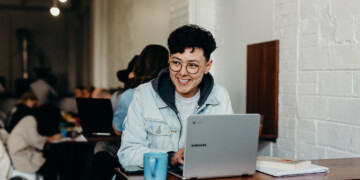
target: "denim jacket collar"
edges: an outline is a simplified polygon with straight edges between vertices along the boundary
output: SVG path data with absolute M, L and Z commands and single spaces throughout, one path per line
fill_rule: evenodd
M 170 78 L 169 69 L 170 68 L 166 68 L 162 70 L 161 70 L 157 78 L 153 79 L 151 82 L 153 88 L 160 98 L 156 100 L 159 107 L 160 108 L 162 108 L 168 106 L 169 106 L 177 115 L 178 111 L 175 104 L 175 87 L 173 83 Z M 200 98 L 198 102 L 198 106 L 200 107 L 207 104 L 219 104 L 219 102 L 216 98 L 215 96 L 211 96 L 211 92 L 214 86 L 214 82 L 213 78 L 210 73 L 203 75 L 203 79 L 199 85 L 200 93 Z

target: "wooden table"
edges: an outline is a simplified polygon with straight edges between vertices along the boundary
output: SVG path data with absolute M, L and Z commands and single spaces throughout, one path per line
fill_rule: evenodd
M 297 180 L 316 179 L 314 180 L 321 179 L 360 179 L 360 158 L 349 158 L 345 159 L 336 159 L 316 160 L 312 160 L 312 163 L 317 165 L 324 166 L 328 167 L 330 172 L 327 174 L 317 174 L 307 175 L 288 177 L 284 177 L 278 178 L 264 174 L 260 172 L 256 172 L 253 176 L 245 177 L 220 178 L 216 179 L 219 180 L 223 179 L 230 180 L 228 179 L 251 180 L 272 180 L 276 179 L 283 180 Z M 167 180 L 174 180 L 179 179 L 169 174 Z
M 91 142 L 106 141 L 121 141 L 121 136 L 100 136 L 98 137 L 85 137 L 87 141 Z

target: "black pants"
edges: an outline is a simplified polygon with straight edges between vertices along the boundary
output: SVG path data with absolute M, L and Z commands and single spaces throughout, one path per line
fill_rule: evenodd
M 59 154 L 61 153 L 62 149 L 60 148 L 55 148 L 48 144 L 45 144 L 45 146 L 43 152 L 43 156 L 46 160 L 42 167 L 39 169 L 37 173 L 43 176 L 44 180 L 54 180 L 58 179 L 59 169 Z
M 63 142 L 65 143 L 50 144 L 47 146 L 45 146 L 43 153 L 46 160 L 45 164 L 41 167 L 38 173 L 42 175 L 45 180 L 58 180 L 56 179 L 65 180 L 89 180 L 91 176 L 92 162 L 94 143 L 85 143 L 67 142 Z

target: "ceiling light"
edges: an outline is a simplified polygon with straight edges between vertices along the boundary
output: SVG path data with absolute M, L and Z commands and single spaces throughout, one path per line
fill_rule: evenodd
M 54 16 L 58 16 L 60 13 L 60 9 L 57 7 L 51 7 L 50 9 L 50 13 Z
M 55 16 L 55 17 L 59 15 L 60 14 L 60 10 L 57 5 L 57 0 L 53 0 L 53 5 L 50 9 L 50 11 L 51 15 Z
M 66 0 L 58 0 L 62 3 L 66 3 L 68 1 Z

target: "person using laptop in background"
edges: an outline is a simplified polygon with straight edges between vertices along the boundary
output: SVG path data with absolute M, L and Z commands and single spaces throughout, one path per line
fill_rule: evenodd
M 116 109 L 113 120 L 113 128 L 116 135 L 121 135 L 125 128 L 123 123 L 128 111 L 129 106 L 133 98 L 134 92 L 136 87 L 144 83 L 148 82 L 157 76 L 160 71 L 168 66 L 167 60 L 168 61 L 169 52 L 164 46 L 152 44 L 145 47 L 142 51 L 139 57 L 138 61 L 136 61 L 134 67 L 133 71 L 129 74 L 128 89 L 121 95 L 118 103 Z
M 152 44 L 146 46 L 142 51 L 139 57 L 135 59 L 133 65 L 126 75 L 128 76 L 128 80 L 126 82 L 126 86 L 128 89 L 121 94 L 113 118 L 113 129 L 116 135 L 120 135 L 124 129 L 123 122 L 127 114 L 129 105 L 132 100 L 134 92 L 134 88 L 143 83 L 145 83 L 156 77 L 160 70 L 168 66 L 169 51 L 164 47 L 160 45 Z M 96 146 L 95 150 L 96 154 L 94 158 L 92 180 L 96 180 L 111 179 L 114 173 L 113 168 L 119 166 L 119 162 L 116 157 L 116 153 L 119 148 L 120 143 L 116 142 L 107 142 L 106 144 L 102 143 L 104 147 Z
M 195 114 L 233 114 L 230 98 L 227 90 L 223 87 L 214 84 L 213 78 L 209 72 L 213 62 L 210 58 L 211 53 L 216 49 L 216 43 L 211 33 L 203 28 L 196 25 L 186 25 L 177 29 L 171 33 L 168 39 L 168 45 L 170 52 L 169 67 L 161 71 L 157 78 L 136 88 L 133 99 L 130 105 L 127 116 L 124 123 L 126 128 L 122 136 L 122 142 L 118 154 L 119 161 L 124 166 L 143 166 L 143 155 L 148 152 L 167 152 L 169 155 L 169 164 L 174 166 L 179 164 L 183 164 L 183 158 L 186 129 L 186 121 L 189 116 Z

